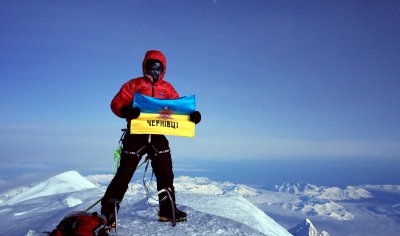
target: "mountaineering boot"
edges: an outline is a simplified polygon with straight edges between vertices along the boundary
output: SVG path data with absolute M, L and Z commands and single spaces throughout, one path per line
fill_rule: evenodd
M 114 213 L 102 213 L 103 216 L 105 216 L 107 223 L 107 227 L 111 229 L 114 228 L 115 228 L 116 224 L 115 223 L 115 217 Z
M 186 222 L 187 220 L 187 214 L 181 210 L 177 209 L 175 201 L 175 192 L 174 187 L 169 188 L 171 189 L 170 193 L 172 198 L 172 205 L 167 193 L 165 192 L 159 194 L 159 200 L 162 200 L 165 196 L 166 198 L 164 201 L 159 203 L 160 205 L 160 210 L 158 213 L 160 223 L 161 222 L 172 222 L 173 220 L 173 214 L 172 209 L 174 209 L 175 217 L 175 222 Z
M 105 230 L 108 234 L 109 233 L 113 230 L 115 230 L 116 226 L 116 224 L 114 221 L 111 225 L 107 224 L 106 228 L 105 226 Z
M 110 229 L 116 229 L 117 225 L 117 216 L 119 207 L 119 203 L 122 201 L 118 199 L 110 199 L 107 201 L 107 205 L 103 205 L 101 212 L 102 215 L 105 216 L 107 223 L 107 227 Z
M 172 222 L 173 220 L 173 218 L 172 211 L 162 213 L 161 211 L 158 212 L 159 216 L 159 221 L 162 222 Z M 180 209 L 175 208 L 175 222 L 186 222 L 187 220 L 187 215 L 185 212 L 178 210 Z

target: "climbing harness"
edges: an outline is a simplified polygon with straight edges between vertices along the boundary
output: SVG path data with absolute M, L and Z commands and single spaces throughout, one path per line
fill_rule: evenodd
M 147 155 L 142 163 L 137 166 L 136 170 L 146 163 L 145 169 L 143 175 L 142 183 L 146 191 L 146 196 L 148 205 L 152 207 L 158 207 L 158 205 L 153 205 L 148 201 L 151 199 L 159 202 L 159 206 L 166 202 L 167 199 L 169 199 L 171 203 L 173 220 L 172 222 L 172 226 L 176 226 L 175 211 L 175 206 L 174 201 L 171 194 L 173 189 L 167 188 L 162 189 L 156 193 L 156 197 L 157 196 L 162 193 L 166 192 L 168 194 L 161 199 L 157 199 L 151 195 L 150 190 L 151 183 L 154 175 L 154 171 L 153 170 L 148 184 L 146 184 L 146 175 L 148 168 L 150 159 L 155 158 L 160 154 L 169 153 L 170 149 L 163 150 L 159 151 L 151 143 L 151 134 L 149 134 L 148 143 L 140 148 L 136 151 L 129 151 L 123 149 L 123 140 L 128 130 L 128 129 L 121 129 L 122 133 L 119 142 L 119 147 L 115 150 L 114 154 L 114 158 L 113 175 L 115 175 L 119 167 L 121 158 L 121 154 L 125 154 L 131 156 L 136 156 L 140 161 L 145 153 L 142 154 L 142 151 L 147 148 Z M 115 230 L 117 234 L 117 206 L 120 200 L 115 199 L 111 199 L 114 206 L 114 212 L 116 220 L 115 225 Z M 93 208 L 101 202 L 102 198 L 101 198 L 83 211 L 87 212 Z

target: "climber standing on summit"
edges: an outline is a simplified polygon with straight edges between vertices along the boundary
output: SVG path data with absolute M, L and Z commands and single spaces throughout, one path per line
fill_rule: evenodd
M 151 160 L 151 165 L 155 174 L 157 183 L 157 188 L 159 191 L 165 189 L 170 193 L 165 191 L 159 194 L 159 221 L 172 221 L 174 213 L 176 222 L 187 220 L 186 213 L 177 209 L 175 202 L 175 192 L 173 184 L 174 177 L 171 154 L 168 141 L 164 135 L 136 134 L 131 134 L 127 132 L 122 141 L 122 148 L 120 164 L 116 174 L 109 185 L 101 202 L 101 213 L 106 216 L 108 225 L 113 225 L 115 221 L 114 206 L 114 200 L 122 201 L 131 179 L 137 167 L 142 156 L 147 153 Z M 125 83 L 113 99 L 111 103 L 111 109 L 118 117 L 126 119 L 130 128 L 130 120 L 138 118 L 140 114 L 140 110 L 132 106 L 135 93 L 162 99 L 175 99 L 180 97 L 171 84 L 164 80 L 164 76 L 166 71 L 166 59 L 162 52 L 154 50 L 150 50 L 146 54 L 142 64 L 143 76 L 131 80 Z M 196 111 L 190 114 L 190 120 L 196 124 L 200 122 L 201 118 L 200 112 Z M 168 193 L 172 196 L 173 201 L 161 201 L 166 198 Z M 175 208 L 175 212 L 171 211 Z M 119 210 L 119 203 L 117 206 Z

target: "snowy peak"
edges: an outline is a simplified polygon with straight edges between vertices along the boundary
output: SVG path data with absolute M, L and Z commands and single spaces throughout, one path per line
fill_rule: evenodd
M 36 198 L 64 193 L 68 193 L 77 191 L 87 189 L 95 188 L 96 186 L 85 178 L 75 171 L 68 171 L 50 178 L 45 181 L 14 197 L 10 199 L 3 204 L 8 205 L 12 205 L 28 200 Z
M 329 233 L 322 231 L 320 234 L 316 228 L 309 219 L 306 219 L 300 223 L 292 228 L 288 230 L 294 236 L 329 236 Z
M 297 195 L 300 195 L 305 192 L 314 191 L 319 191 L 319 189 L 317 186 L 304 183 L 305 182 L 299 182 L 297 183 L 292 184 L 290 183 L 283 183 L 280 185 L 276 185 L 274 186 L 274 190 L 280 192 L 284 192 Z
M 319 236 L 319 234 L 317 230 L 309 219 L 306 219 L 294 227 L 290 229 L 289 228 L 289 232 L 293 234 L 295 236 Z

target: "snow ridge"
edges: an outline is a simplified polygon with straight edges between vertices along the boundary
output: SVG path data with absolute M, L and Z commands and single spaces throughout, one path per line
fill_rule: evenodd
M 21 193 L 25 192 L 30 189 L 31 189 L 33 185 L 29 185 L 31 186 L 24 186 L 18 187 L 14 189 L 9 190 L 1 194 L 0 195 L 0 205 L 12 198 L 16 196 L 21 194 Z
M 76 171 L 69 171 L 52 177 L 36 186 L 29 189 L 13 197 L 4 203 L 6 205 L 12 205 L 28 200 L 41 197 L 54 195 L 58 194 L 72 192 L 87 189 L 95 188 L 96 186 L 92 183 L 83 177 Z

